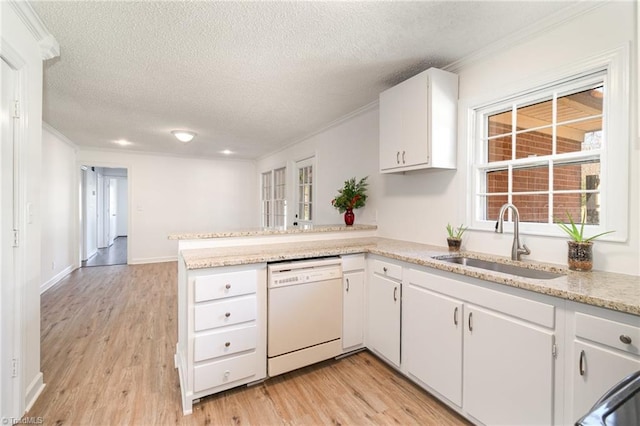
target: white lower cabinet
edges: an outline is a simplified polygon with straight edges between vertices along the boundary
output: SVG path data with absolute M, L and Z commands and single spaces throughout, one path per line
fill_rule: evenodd
M 367 288 L 367 300 L 368 304 L 367 317 L 367 347 L 397 367 L 400 367 L 400 351 L 401 291 L 402 267 L 392 263 L 373 260 Z
M 613 386 L 629 374 L 640 370 L 640 317 L 579 304 L 571 302 L 568 312 L 569 319 L 568 326 L 573 328 L 573 333 L 569 336 L 572 352 L 567 361 L 567 379 L 570 384 L 569 400 L 570 408 L 565 423 L 574 423 L 587 413 L 599 398 Z
M 424 270 L 408 269 L 405 273 L 404 289 L 402 303 L 402 370 L 430 391 L 435 391 L 463 413 L 484 424 L 545 425 L 557 423 L 554 410 L 555 406 L 555 306 L 478 286 L 450 277 L 445 273 L 431 273 Z
M 341 256 L 342 260 L 343 274 L 343 326 L 342 345 L 345 352 L 358 349 L 363 347 L 364 343 L 365 299 L 365 270 L 366 264 L 364 254 L 354 254 Z
M 462 384 L 463 302 L 409 283 L 403 289 L 402 314 L 403 332 L 402 362 L 408 373 L 429 386 L 457 406 L 462 407 Z
M 187 271 L 182 260 L 179 264 L 178 297 L 178 341 L 175 358 L 175 363 L 179 373 L 184 414 L 191 414 L 193 401 L 205 396 L 266 378 L 266 264 L 249 265 L 193 270 Z
M 553 343 L 554 339 L 553 331 L 541 329 L 517 319 L 470 304 L 465 308 L 463 401 L 464 410 L 477 419 L 488 425 L 510 424 L 515 425 L 549 425 L 554 423 L 553 413 L 554 375 Z

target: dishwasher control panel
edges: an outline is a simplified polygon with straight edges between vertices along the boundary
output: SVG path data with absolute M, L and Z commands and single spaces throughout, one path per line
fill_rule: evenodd
M 300 284 L 337 279 L 342 279 L 341 259 L 337 258 L 331 258 L 329 259 L 296 261 L 269 265 L 269 288 Z

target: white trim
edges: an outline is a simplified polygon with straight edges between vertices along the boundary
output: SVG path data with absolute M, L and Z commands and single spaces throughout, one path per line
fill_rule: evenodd
M 220 154 L 220 155 L 193 154 L 171 153 L 152 151 L 132 150 L 134 149 L 124 148 L 98 147 L 92 146 L 78 145 L 79 149 L 79 152 L 109 152 L 121 154 L 127 154 L 145 156 L 154 156 L 189 159 L 196 159 L 204 161 L 209 161 L 240 162 L 256 164 L 256 160 L 251 158 L 230 158 L 229 156 Z
M 281 152 L 304 141 L 324 132 L 364 113 L 377 107 L 380 101 L 376 100 L 365 105 L 351 112 L 346 114 L 315 131 L 312 132 L 285 144 L 275 150 L 261 156 L 257 157 L 257 161 L 262 160 Z
M 55 128 L 44 121 L 42 121 L 42 128 L 55 136 L 60 140 L 65 143 L 74 150 L 74 153 L 77 154 L 79 147 L 59 131 Z
M 29 105 L 30 99 L 28 90 L 30 82 L 29 71 L 31 67 L 21 54 L 3 37 L 0 46 L 0 55 L 7 64 L 16 71 L 16 93 L 20 102 L 21 116 L 16 125 L 15 134 L 18 142 L 14 146 L 14 155 L 18 158 L 13 171 L 14 185 L 17 189 L 17 201 L 14 194 L 13 208 L 16 222 L 14 226 L 20 231 L 20 245 L 14 252 L 13 264 L 14 268 L 13 299 L 15 311 L 12 319 L 13 335 L 13 358 L 17 359 L 19 364 L 19 373 L 13 382 L 13 389 L 6 389 L 7 394 L 11 392 L 12 406 L 8 408 L 2 407 L 3 411 L 20 416 L 24 413 L 25 400 L 25 369 L 24 364 L 27 347 L 26 340 L 27 320 L 25 316 L 26 284 L 27 258 L 27 234 L 25 225 L 28 221 L 26 208 L 27 177 L 24 165 L 23 151 L 28 140 L 29 120 Z
M 40 293 L 41 295 L 61 281 L 64 278 L 76 269 L 78 267 L 74 265 L 70 265 L 64 269 L 57 274 L 46 282 L 40 286 Z
M 616 152 L 615 160 L 607 160 L 612 151 L 607 148 L 601 153 L 601 173 L 607 185 L 601 191 L 601 225 L 597 227 L 586 227 L 594 230 L 586 235 L 612 230 L 617 231 L 599 238 L 603 241 L 624 242 L 628 240 L 629 165 L 630 131 L 629 87 L 630 83 L 630 42 L 617 47 L 601 52 L 584 59 L 502 87 L 500 93 L 492 93 L 492 98 L 471 100 L 461 107 L 467 111 L 467 165 L 468 169 L 466 199 L 467 210 L 465 220 L 472 230 L 493 231 L 493 218 L 484 221 L 476 220 L 474 205 L 479 202 L 475 199 L 479 190 L 476 169 L 479 151 L 475 146 L 479 116 L 477 111 L 502 101 L 507 101 L 540 90 L 606 69 L 607 73 L 604 78 L 608 93 L 608 97 L 603 114 L 603 123 L 607 130 L 607 141 L 623 141 L 624 147 Z M 565 237 L 561 230 L 546 224 L 522 223 L 520 229 L 522 234 Z M 614 188 L 623 189 L 615 196 L 610 193 Z M 611 162 L 616 167 L 607 167 L 607 161 Z M 609 197 L 615 198 L 615 203 L 607 201 Z
M 500 39 L 464 57 L 449 64 L 441 69 L 451 72 L 457 73 L 474 64 L 525 42 L 562 25 L 580 16 L 609 3 L 606 1 L 582 1 L 562 9 L 555 13 L 544 18 L 509 35 L 501 37 Z
M 45 60 L 54 58 L 60 55 L 60 48 L 59 44 L 53 35 L 49 31 L 38 15 L 33 9 L 30 3 L 26 1 L 18 1 L 10 0 L 8 2 L 33 36 L 40 48 L 41 52 L 41 58 Z
M 146 264 L 158 263 L 173 262 L 177 262 L 179 256 L 175 255 L 175 256 L 154 257 L 146 258 L 139 258 L 133 259 L 127 264 L 131 265 Z
M 24 411 L 27 412 L 31 409 L 33 405 L 43 391 L 46 385 L 44 383 L 43 373 L 39 372 L 31 383 L 27 388 L 25 394 L 26 407 Z

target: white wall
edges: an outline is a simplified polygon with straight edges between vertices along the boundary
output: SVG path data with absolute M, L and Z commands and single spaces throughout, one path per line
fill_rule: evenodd
M 460 170 L 447 196 L 450 200 L 462 202 L 466 190 L 467 168 L 467 143 L 464 137 L 468 132 L 465 107 L 506 96 L 524 85 L 527 80 L 543 80 L 545 76 L 576 63 L 590 59 L 595 55 L 633 43 L 632 55 L 637 54 L 635 11 L 638 2 L 612 2 L 532 38 L 481 61 L 472 64 L 460 70 L 460 104 L 463 108 L 459 112 L 459 163 Z M 640 230 L 638 218 L 640 214 L 640 182 L 638 170 L 640 165 L 640 152 L 633 120 L 631 120 L 629 151 L 629 205 L 628 209 L 629 225 L 629 237 L 626 243 L 617 243 L 598 240 L 594 245 L 594 269 L 640 275 Z M 566 237 L 551 238 L 524 235 L 523 239 L 533 253 L 525 258 L 556 263 L 563 263 L 567 255 Z M 509 254 L 512 242 L 512 234 L 499 235 L 492 232 L 469 232 L 465 242 L 467 249 L 498 254 Z M 632 88 L 638 84 L 635 56 L 631 57 Z M 630 95 L 633 112 L 637 107 L 636 90 Z M 440 225 L 446 223 L 446 217 L 438 215 L 434 222 Z M 456 191 L 463 195 L 456 198 Z
M 16 5 L 5 1 L 0 3 L 2 45 L 0 49 L 4 58 L 8 54 L 21 76 L 21 103 L 20 164 L 19 201 L 18 206 L 21 231 L 20 245 L 18 249 L 17 272 L 15 287 L 19 301 L 16 309 L 20 311 L 21 324 L 16 324 L 21 345 L 16 356 L 23 356 L 20 360 L 20 394 L 17 408 L 0 406 L 1 415 L 21 416 L 43 389 L 43 376 L 40 370 L 40 325 L 41 237 L 42 209 L 40 188 L 41 184 L 42 94 L 42 58 L 55 56 L 55 40 L 45 35 L 46 29 L 33 25 L 33 19 L 28 19 L 15 11 L 19 9 L 28 13 L 31 9 L 26 5 Z M 6 372 L 7 368 L 1 368 L 2 374 Z
M 331 205 L 331 201 L 343 186 L 345 180 L 355 177 L 359 179 L 368 176 L 370 187 L 374 188 L 379 185 L 380 179 L 378 172 L 378 108 L 374 107 L 365 110 L 351 118 L 303 141 L 274 154 L 263 158 L 258 163 L 258 180 L 260 173 L 287 165 L 287 184 L 288 200 L 293 200 L 294 181 L 293 170 L 295 161 L 315 155 L 317 164 L 314 178 L 315 214 L 314 224 L 345 224 L 342 215 Z M 356 216 L 355 223 L 368 224 L 375 224 L 377 207 L 380 201 L 380 197 L 370 197 L 366 206 L 355 211 Z M 293 223 L 294 206 L 289 202 L 288 225 Z
M 82 149 L 78 152 L 78 163 L 105 167 L 123 167 L 128 169 L 129 199 L 128 247 L 130 264 L 173 260 L 177 258 L 177 242 L 166 238 L 172 232 L 187 232 L 257 226 L 259 221 L 257 193 L 256 170 L 253 162 L 247 161 L 201 159 Z
M 465 105 L 483 100 L 494 100 L 507 90 L 571 62 L 585 59 L 596 53 L 617 47 L 634 39 L 636 31 L 634 4 L 615 2 L 601 7 L 511 46 L 498 53 L 460 65 L 458 72 L 460 79 L 458 145 L 458 169 L 451 171 L 420 171 L 396 175 L 379 175 L 378 170 L 378 109 L 374 108 L 282 151 L 266 157 L 258 162 L 258 172 L 293 161 L 298 156 L 315 150 L 318 154 L 318 224 L 339 222 L 329 203 L 342 179 L 355 175 L 371 175 L 370 201 L 362 212 L 360 223 L 375 223 L 376 216 L 380 236 L 443 246 L 446 238 L 445 226 L 448 222 L 461 223 L 466 218 L 467 134 Z M 640 143 L 634 138 L 630 142 L 629 241 L 625 243 L 597 241 L 594 247 L 594 269 L 640 275 L 639 223 L 640 209 Z M 566 238 L 540 237 L 524 235 L 523 239 L 533 252 L 525 259 L 564 264 L 566 257 Z M 468 231 L 463 242 L 465 249 L 507 256 L 511 253 L 512 235 Z M 637 73 L 634 66 L 631 75 L 635 77 L 632 87 L 637 87 Z M 637 43 L 631 51 L 637 52 Z M 631 136 L 638 132 L 631 130 Z
M 44 213 L 42 217 L 41 263 L 41 292 L 52 286 L 77 266 L 77 228 L 75 224 L 77 215 L 74 209 L 77 203 L 76 147 L 54 129 L 45 124 L 43 128 L 42 139 L 42 151 L 43 155 L 42 168 L 42 209 Z

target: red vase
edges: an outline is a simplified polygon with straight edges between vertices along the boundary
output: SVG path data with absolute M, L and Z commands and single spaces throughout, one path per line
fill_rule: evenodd
M 352 209 L 347 209 L 344 215 L 345 224 L 348 226 L 352 226 L 354 222 L 355 218 L 355 214 L 354 214 Z

